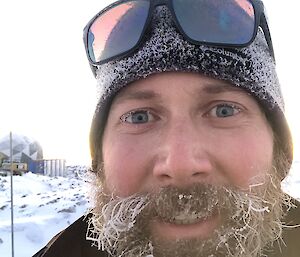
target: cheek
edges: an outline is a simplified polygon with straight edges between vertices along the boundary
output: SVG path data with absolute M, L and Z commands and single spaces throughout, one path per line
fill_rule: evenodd
M 252 183 L 263 180 L 265 176 L 270 170 L 272 168 L 273 150 L 273 139 L 271 134 L 266 131 L 257 131 L 257 133 L 246 133 L 236 136 L 232 137 L 232 140 L 223 143 L 222 145 L 226 146 L 223 151 L 223 166 L 227 178 L 232 185 L 240 187 L 248 187 Z
M 115 139 L 103 145 L 103 154 L 104 168 L 106 184 L 110 192 L 115 192 L 119 196 L 125 197 L 135 193 L 143 191 L 143 188 L 149 175 L 147 165 L 147 161 L 149 149 L 147 149 L 144 144 L 140 144 L 134 140 L 119 138 L 115 138 Z

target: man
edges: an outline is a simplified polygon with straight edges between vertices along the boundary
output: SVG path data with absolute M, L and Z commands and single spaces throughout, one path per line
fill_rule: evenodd
M 110 256 L 197 256 L 209 257 L 218 256 L 249 257 L 258 256 L 295 257 L 300 255 L 300 247 L 297 240 L 300 235 L 300 214 L 297 202 L 282 192 L 280 184 L 289 171 L 292 160 L 292 145 L 289 129 L 285 119 L 283 101 L 275 69 L 273 48 L 261 1 L 228 1 L 228 5 L 221 1 L 180 0 L 168 1 L 155 1 L 137 0 L 117 2 L 95 16 L 85 29 L 85 44 L 91 67 L 98 81 L 99 99 L 91 129 L 91 150 L 93 162 L 92 169 L 95 174 L 95 206 L 87 216 L 78 220 L 55 238 L 35 256 L 71 256 L 75 257 Z M 198 18 L 190 13 L 199 13 Z M 236 31 L 242 31 L 240 38 Z

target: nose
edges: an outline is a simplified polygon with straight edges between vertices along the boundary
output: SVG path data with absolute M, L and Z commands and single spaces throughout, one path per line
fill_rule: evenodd
M 190 123 L 180 121 L 175 125 L 170 125 L 162 134 L 160 145 L 158 148 L 156 159 L 153 170 L 154 177 L 158 180 L 161 186 L 173 185 L 180 186 L 186 186 L 195 183 L 211 181 L 213 167 L 211 155 L 209 153 L 209 141 L 204 133 L 194 126 L 191 121 Z

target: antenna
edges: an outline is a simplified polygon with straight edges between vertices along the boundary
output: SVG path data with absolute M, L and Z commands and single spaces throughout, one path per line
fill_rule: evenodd
M 14 216 L 13 199 L 13 155 L 12 138 L 12 132 L 10 132 L 10 164 L 11 182 L 11 235 L 12 253 L 12 257 L 14 257 Z

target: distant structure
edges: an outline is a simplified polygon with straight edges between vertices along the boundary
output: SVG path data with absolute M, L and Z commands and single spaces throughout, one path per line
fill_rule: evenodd
M 43 157 L 43 153 L 42 148 L 38 142 L 25 136 L 13 134 L 12 143 L 12 147 L 13 161 L 18 162 L 27 162 L 28 159 L 32 160 L 36 160 L 44 158 Z M 9 158 L 10 156 L 10 139 L 9 135 L 8 135 L 1 139 L 0 140 L 0 152 L 6 157 L 4 158 Z
M 16 134 L 13 134 L 12 141 L 12 155 L 13 163 L 22 164 L 23 170 L 46 175 L 51 176 L 64 176 L 65 172 L 65 160 L 58 159 L 54 159 L 48 160 L 43 159 L 43 151 L 41 145 L 35 140 L 25 136 Z M 7 169 L 9 165 L 10 161 L 10 139 L 9 135 L 1 139 L 0 140 L 0 167 Z M 18 167 L 18 165 L 14 165 L 14 167 Z
M 1 167 L 3 160 L 7 159 L 8 157 L 8 156 L 1 152 L 0 153 L 0 167 Z
M 43 170 L 43 174 L 49 176 L 53 177 L 56 176 L 65 176 L 66 168 L 66 161 L 62 159 L 46 159 L 42 160 L 39 160 L 37 161 L 37 165 L 39 170 Z

